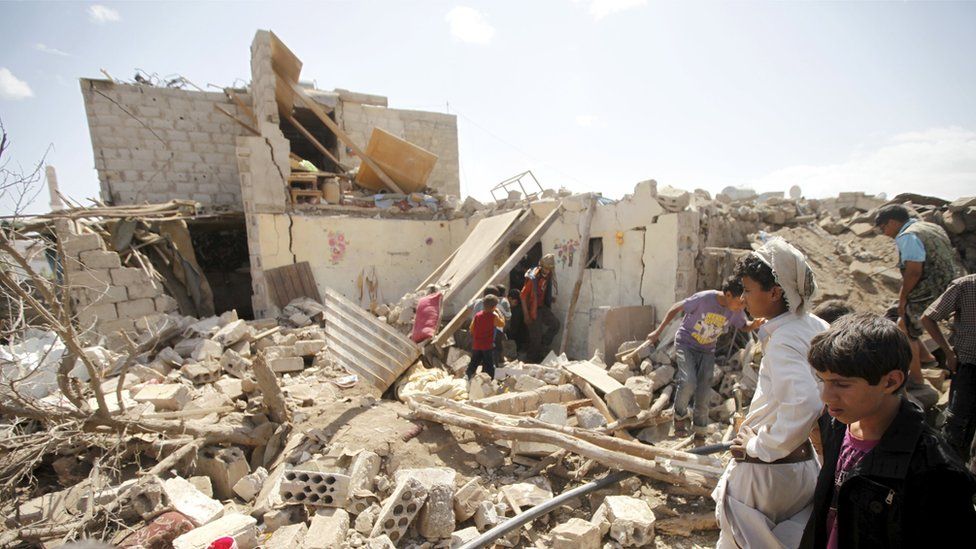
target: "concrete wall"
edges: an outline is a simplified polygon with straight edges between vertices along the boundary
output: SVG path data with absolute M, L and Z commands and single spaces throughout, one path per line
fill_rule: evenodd
M 320 292 L 327 286 L 360 303 L 359 276 L 379 281 L 378 303 L 395 302 L 406 293 L 412 291 L 462 242 L 469 229 L 464 220 L 440 221 L 360 218 L 341 216 L 325 216 L 256 214 L 259 261 L 264 270 L 304 261 L 309 263 Z
M 174 199 L 191 199 L 208 206 L 226 206 L 239 210 L 241 201 L 235 158 L 236 137 L 248 132 L 213 106 L 218 104 L 243 119 L 245 115 L 220 92 L 203 92 L 138 85 L 118 84 L 104 80 L 80 79 L 87 114 L 95 161 L 101 186 L 102 199 L 114 205 L 164 202 Z
M 358 145 L 365 149 L 373 129 L 378 127 L 419 146 L 437 155 L 438 161 L 434 168 L 428 181 L 430 187 L 446 195 L 460 196 L 457 120 L 455 115 L 430 112 L 395 109 L 372 105 L 366 105 L 341 99 L 336 110 L 338 120 L 342 128 Z M 350 166 L 358 166 L 360 161 L 347 147 L 341 146 L 339 160 Z

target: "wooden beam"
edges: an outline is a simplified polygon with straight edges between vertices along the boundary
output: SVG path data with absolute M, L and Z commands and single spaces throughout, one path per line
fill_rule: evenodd
M 295 118 L 289 114 L 281 113 L 282 116 L 306 138 L 311 142 L 316 149 L 335 163 L 342 171 L 348 171 L 331 152 L 323 145 L 299 122 Z
M 347 146 L 366 164 L 371 168 L 389 189 L 396 193 L 405 194 L 401 188 L 370 158 L 364 152 L 323 110 L 296 82 L 287 79 L 276 71 L 278 79 L 287 83 L 305 105 L 309 109 Z
M 229 117 L 238 124 L 244 128 L 248 130 L 254 134 L 260 136 L 260 131 L 244 121 L 240 119 L 236 116 L 223 108 L 219 104 L 214 104 L 215 109 Z
M 474 295 L 481 295 L 486 288 L 502 276 L 508 273 L 535 244 L 540 241 L 542 236 L 561 214 L 563 207 L 561 202 L 533 231 L 526 239 L 493 274 L 482 287 L 477 290 Z M 446 347 L 446 342 L 462 325 L 469 315 L 469 307 L 464 306 L 455 316 L 430 342 L 440 348 Z
M 468 282 L 484 267 L 491 264 L 495 256 L 504 245 L 508 243 L 524 222 L 531 214 L 531 208 L 525 208 L 522 212 L 512 223 L 509 227 L 497 240 L 485 254 L 478 263 L 474 266 L 452 286 L 446 290 L 442 301 L 445 303 L 458 292 L 465 287 Z M 506 296 L 499 296 L 500 299 Z M 480 293 L 475 296 L 480 296 Z
M 581 289 L 582 279 L 585 273 L 586 267 L 589 262 L 589 241 L 591 233 L 591 227 L 597 203 L 597 197 L 593 194 L 589 194 L 588 204 L 581 220 L 579 245 L 580 249 L 578 267 L 572 295 L 562 326 L 562 335 L 558 353 L 564 353 L 568 342 L 569 334 Z

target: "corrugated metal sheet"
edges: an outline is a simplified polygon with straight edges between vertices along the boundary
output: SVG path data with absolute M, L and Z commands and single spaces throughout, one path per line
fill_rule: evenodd
M 325 329 L 327 345 L 337 362 L 349 371 L 358 375 L 360 379 L 384 391 L 409 367 L 417 360 L 421 353 L 420 348 L 410 340 L 359 306 L 332 289 L 328 287 L 325 291 Z

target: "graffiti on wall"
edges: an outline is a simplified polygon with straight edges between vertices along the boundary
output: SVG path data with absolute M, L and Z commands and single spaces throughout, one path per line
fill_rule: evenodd
M 570 239 L 564 240 L 558 239 L 554 241 L 554 250 L 556 254 L 556 258 L 561 267 L 572 267 L 577 250 L 578 251 L 580 244 L 579 240 L 575 239 Z
M 328 233 L 328 244 L 330 252 L 330 260 L 333 265 L 336 265 L 342 261 L 346 252 L 347 246 L 349 243 L 342 232 L 329 230 Z

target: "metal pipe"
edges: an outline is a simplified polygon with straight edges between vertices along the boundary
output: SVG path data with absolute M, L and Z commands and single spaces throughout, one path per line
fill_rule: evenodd
M 476 538 L 462 545 L 457 549 L 481 549 L 513 530 L 545 514 L 567 501 L 614 484 L 638 474 L 627 471 L 617 471 L 602 478 L 567 491 L 540 505 L 532 508 L 483 533 Z M 689 453 L 701 455 L 707 455 L 724 451 L 731 447 L 731 441 L 698 447 L 690 450 Z

